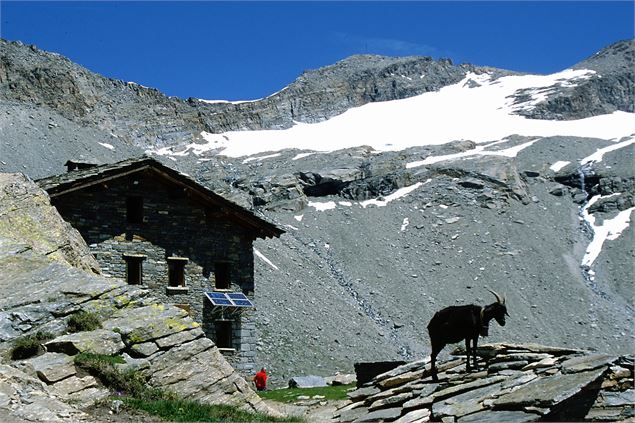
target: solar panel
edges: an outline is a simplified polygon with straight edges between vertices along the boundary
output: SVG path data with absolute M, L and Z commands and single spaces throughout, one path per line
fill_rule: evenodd
M 254 304 L 244 294 L 240 293 L 233 293 L 211 292 L 206 292 L 205 294 L 213 305 L 217 306 L 234 307 L 254 307 Z
M 248 299 L 246 300 L 235 300 L 233 301 L 236 306 L 241 307 L 253 307 L 253 303 L 249 300 Z
M 230 298 L 234 300 L 236 299 L 243 300 L 247 300 L 247 298 L 244 294 L 240 293 L 227 293 L 226 295 Z

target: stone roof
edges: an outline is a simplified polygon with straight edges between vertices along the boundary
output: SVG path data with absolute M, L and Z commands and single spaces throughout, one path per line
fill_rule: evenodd
M 37 180 L 36 183 L 53 198 L 109 180 L 147 170 L 155 171 L 157 176 L 188 189 L 197 196 L 200 201 L 220 208 L 244 225 L 255 231 L 258 238 L 278 237 L 285 232 L 281 228 L 261 218 L 252 212 L 226 199 L 200 184 L 187 175 L 170 168 L 148 156 L 137 157 L 110 164 L 101 165 L 72 171 L 58 175 Z
M 480 371 L 469 373 L 465 371 L 465 356 L 456 352 L 449 360 L 438 363 L 439 383 L 431 381 L 429 358 L 402 365 L 378 376 L 349 394 L 350 401 L 336 412 L 334 420 L 341 423 L 381 421 L 404 423 L 435 421 L 466 423 L 475 422 L 583 421 L 620 421 L 633 418 L 635 398 L 633 386 L 633 356 L 612 356 L 565 348 L 548 347 L 534 344 L 486 344 L 478 348 Z

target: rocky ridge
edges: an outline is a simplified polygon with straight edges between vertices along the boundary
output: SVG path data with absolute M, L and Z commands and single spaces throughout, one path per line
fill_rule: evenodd
M 409 363 L 377 376 L 370 382 L 349 394 L 350 401 L 335 413 L 334 422 L 389 422 L 408 423 L 433 421 L 454 422 L 519 422 L 542 421 L 631 421 L 635 416 L 635 391 L 633 387 L 634 356 L 615 356 L 591 353 L 579 350 L 530 344 L 499 344 L 480 345 L 477 350 L 481 371 L 465 373 L 465 356 L 456 350 L 448 360 L 437 364 L 440 374 L 438 384 L 430 380 L 429 358 Z
M 129 82 L 111 79 L 95 74 L 57 54 L 41 51 L 36 46 L 0 40 L 0 97 L 6 108 L 18 103 L 35 105 L 85 127 L 97 130 L 104 142 L 113 145 L 118 140 L 134 147 L 161 147 L 200 140 L 201 131 L 217 133 L 233 130 L 278 129 L 291 127 L 294 121 L 313 122 L 324 120 L 357 106 L 370 102 L 404 98 L 434 90 L 459 81 L 469 71 L 510 74 L 506 71 L 467 65 L 456 66 L 446 59 L 436 61 L 428 57 L 393 58 L 378 56 L 354 56 L 327 67 L 306 72 L 284 89 L 263 99 L 245 102 L 207 102 L 192 98 L 186 100 L 165 96 L 157 90 Z
M 617 111 L 635 112 L 635 76 L 633 72 L 635 65 L 635 40 L 623 40 L 609 46 L 571 68 L 576 69 L 588 69 L 596 72 L 590 78 L 572 87 L 567 88 L 560 86 L 552 87 L 551 92 L 545 100 L 533 108 L 520 111 L 519 114 L 535 119 L 565 120 L 580 119 L 587 117 L 610 113 Z
M 54 337 L 45 344 L 45 353 L 29 359 L 13 361 L 3 358 L 4 365 L 0 369 L 0 415 L 7 421 L 45 420 L 50 421 L 92 421 L 76 408 L 64 405 L 60 401 L 86 407 L 111 394 L 93 376 L 81 374 L 74 364 L 72 356 L 80 352 L 122 356 L 125 361 L 121 369 L 134 369 L 145 377 L 149 384 L 204 403 L 231 404 L 249 411 L 275 412 L 265 405 L 244 379 L 227 363 L 211 340 L 205 337 L 199 326 L 180 308 L 162 305 L 149 296 L 149 291 L 129 285 L 122 281 L 101 276 L 93 266 L 93 259 L 81 254 L 88 249 L 48 203 L 47 195 L 22 175 L 3 174 L 0 180 L 0 270 L 3 276 L 0 286 L 0 352 L 5 356 L 16 338 L 41 331 L 51 333 Z M 88 332 L 66 333 L 68 318 L 79 311 L 93 312 L 100 317 L 102 328 Z M 71 266 L 69 261 L 88 267 L 90 272 Z

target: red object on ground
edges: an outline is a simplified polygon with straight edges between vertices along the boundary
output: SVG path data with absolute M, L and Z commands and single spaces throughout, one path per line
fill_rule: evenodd
M 258 372 L 257 372 L 253 379 L 257 390 L 265 390 L 266 388 L 267 375 L 265 370 L 263 369 L 262 369 Z

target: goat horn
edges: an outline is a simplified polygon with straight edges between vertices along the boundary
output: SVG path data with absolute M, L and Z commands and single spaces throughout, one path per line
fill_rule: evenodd
M 485 288 L 492 293 L 496 298 L 498 303 L 505 305 L 505 298 L 501 296 L 497 293 L 488 287 Z

